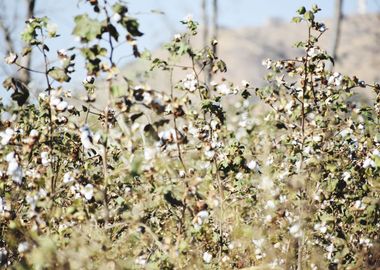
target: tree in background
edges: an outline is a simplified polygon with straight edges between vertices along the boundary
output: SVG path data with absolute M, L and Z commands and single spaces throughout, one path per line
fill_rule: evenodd
M 0 15 L 0 28 L 2 32 L 3 36 L 4 43 L 6 44 L 6 48 L 5 55 L 9 54 L 11 52 L 15 52 L 16 48 L 16 41 L 12 37 L 12 33 L 14 26 L 7 25 L 4 12 L 9 13 L 9 9 L 10 9 L 9 5 L 5 6 L 4 0 L 0 2 L 1 4 L 3 12 Z M 31 79 L 30 67 L 31 69 L 32 57 L 31 48 L 27 45 L 23 45 L 23 53 L 24 55 L 22 64 L 25 68 L 21 69 L 18 73 L 18 77 L 23 83 L 28 84 Z M 25 6 L 21 6 L 26 9 L 25 21 L 35 16 L 36 0 L 25 0 Z M 14 23 L 18 18 L 14 18 L 10 23 Z M 16 17 L 19 13 L 18 10 L 15 14 Z M 16 5 L 16 10 L 18 7 Z
M 359 14 L 366 14 L 367 12 L 367 1 L 365 0 L 358 0 L 358 8 Z
M 202 41 L 203 46 L 206 47 L 211 43 L 212 47 L 212 53 L 215 57 L 217 54 L 217 42 L 219 26 L 218 25 L 218 0 L 212 0 L 212 7 L 211 22 L 210 22 L 207 10 L 207 0 L 201 0 L 201 13 L 203 26 Z M 205 69 L 205 76 L 207 84 L 211 83 L 212 77 L 212 73 L 210 69 Z
M 335 0 L 334 14 L 333 31 L 332 42 L 330 52 L 331 55 L 335 61 L 335 62 L 339 60 L 337 55 L 338 49 L 341 33 L 341 27 L 343 15 L 343 0 Z M 332 69 L 332 65 L 330 64 L 328 69 Z

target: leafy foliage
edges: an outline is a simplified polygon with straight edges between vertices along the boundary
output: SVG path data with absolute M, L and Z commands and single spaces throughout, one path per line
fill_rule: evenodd
M 46 87 L 39 96 L 38 105 L 28 104 L 29 89 L 14 78 L 7 79 L 3 85 L 13 93 L 12 97 L 17 103 L 11 109 L 1 105 L 0 186 L 0 264 L 15 269 L 186 269 L 232 269 L 258 266 L 262 269 L 351 269 L 374 269 L 379 266 L 380 166 L 380 86 L 327 70 L 324 63 L 333 59 L 317 45 L 325 30 L 324 24 L 315 21 L 315 15 L 320 9 L 315 5 L 309 10 L 302 6 L 293 21 L 306 23 L 309 35 L 306 41 L 296 44 L 306 52 L 296 59 L 263 61 L 269 71 L 267 86 L 258 88 L 245 81 L 239 86 L 225 81 L 205 83 L 204 69 L 213 73 L 226 72 L 227 66 L 211 49 L 215 44 L 199 49 L 191 46 L 191 40 L 197 32 L 198 24 L 188 17 L 183 20 L 188 32 L 178 34 L 167 46 L 168 58 L 160 59 L 143 54 L 151 63 L 151 69 L 169 74 L 171 87 L 165 93 L 147 85 L 139 85 L 129 79 L 120 80 L 113 52 L 121 36 L 126 36 L 135 56 L 139 57 L 136 37 L 142 36 L 137 20 L 130 17 L 127 6 L 120 2 L 110 6 L 105 2 L 88 1 L 98 18 L 93 20 L 88 14 L 76 16 L 74 34 L 80 37 L 83 46 L 80 50 L 86 63 L 87 75 L 82 84 L 89 97 L 80 105 L 71 105 L 71 93 L 64 87 L 74 69 L 76 56 L 63 49 L 57 52 L 63 66 L 51 66 L 46 57 L 48 39 L 58 35 L 48 30 L 48 18 L 34 18 L 28 21 L 23 37 L 31 46 L 38 47 L 45 64 Z M 355 91 L 373 91 L 376 98 L 373 104 L 363 104 L 355 100 Z M 173 75 L 180 68 L 190 71 L 186 78 L 175 82 Z M 19 56 L 13 53 L 7 57 L 6 62 L 21 67 Z M 93 105 L 95 92 L 105 104 L 100 110 Z M 179 67 L 175 64 L 183 56 L 191 65 Z M 253 102 L 249 97 L 255 94 L 262 102 Z M 111 16 L 117 17 L 117 24 L 111 24 Z M 107 84 L 97 84 L 103 77 Z

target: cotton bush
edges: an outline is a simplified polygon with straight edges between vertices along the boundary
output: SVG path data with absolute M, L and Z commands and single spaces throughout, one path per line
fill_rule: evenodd
M 266 60 L 262 63 L 269 72 L 266 86 L 258 87 L 242 78 L 241 86 L 225 81 L 216 81 L 206 84 L 204 70 L 223 74 L 228 67 L 212 50 L 213 44 L 201 49 L 191 47 L 191 40 L 197 33 L 198 24 L 189 17 L 180 22 L 188 28 L 166 45 L 169 57 L 160 59 L 138 49 L 139 25 L 122 2 L 110 5 L 101 1 L 87 1 L 97 15 L 96 20 L 87 14 L 77 15 L 73 32 L 81 41 L 80 57 L 71 49 L 58 50 L 59 65 L 46 59 L 49 41 L 58 35 L 48 18 L 30 18 L 21 38 L 31 47 L 38 50 L 45 64 L 43 72 L 46 82 L 36 104 L 29 103 L 29 88 L 13 76 L 5 80 L 4 87 L 10 90 L 15 104 L 11 107 L 1 106 L 1 159 L 0 210 L 1 220 L 0 261 L 2 266 L 17 269 L 223 269 L 262 267 L 256 269 L 375 269 L 380 266 L 379 256 L 380 86 L 325 69 L 326 62 L 334 60 L 317 44 L 326 29 L 325 25 L 316 21 L 314 15 L 321 10 L 315 5 L 310 10 L 300 8 L 293 22 L 306 24 L 308 39 L 295 45 L 304 50 L 304 54 L 294 59 L 280 60 Z M 161 91 L 144 83 L 121 77 L 113 54 L 125 35 L 134 55 L 150 61 L 152 70 L 169 74 L 171 88 Z M 74 72 L 77 57 L 85 59 L 87 74 L 82 85 L 87 94 L 84 102 L 75 104 L 66 84 Z M 372 104 L 356 102 L 355 92 L 372 91 L 377 97 Z M 5 60 L 7 64 L 21 66 L 19 60 L 24 54 L 12 52 Z M 188 70 L 188 76 L 175 82 L 173 74 L 182 69 Z M 177 61 L 187 58 L 189 66 L 177 66 Z M 254 95 L 260 98 L 259 102 L 252 101 Z

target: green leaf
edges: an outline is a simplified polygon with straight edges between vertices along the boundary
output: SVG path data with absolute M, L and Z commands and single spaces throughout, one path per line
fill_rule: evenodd
M 307 9 L 303 6 L 301 7 L 297 10 L 297 13 L 301 15 L 305 14 L 306 10 Z
M 121 87 L 117 85 L 113 85 L 112 87 L 111 85 L 111 90 L 112 96 L 115 96 L 116 97 L 121 95 L 122 91 Z
M 216 63 L 216 65 L 219 71 L 221 72 L 225 72 L 227 71 L 227 67 L 224 61 L 222 60 L 218 60 Z
M 304 18 L 309 21 L 314 21 L 314 16 L 313 12 L 309 11 L 308 11 L 304 14 Z
M 300 23 L 302 20 L 302 18 L 298 16 L 292 18 L 292 22 L 296 23 Z
M 145 113 L 139 112 L 141 113 L 137 113 L 132 115 L 131 116 L 130 118 L 132 123 L 133 123 Z
M 19 106 L 21 106 L 25 104 L 29 96 L 29 90 L 25 84 L 21 81 L 17 79 L 10 77 L 3 81 L 3 87 L 7 89 L 8 90 L 13 89 L 14 92 L 13 92 L 11 96 L 12 100 L 16 101 Z
M 55 80 L 62 83 L 63 82 L 69 82 L 71 78 L 69 77 L 63 68 L 53 67 L 53 68 L 49 70 L 48 75 Z
M 75 17 L 74 22 L 75 20 L 75 27 L 72 33 L 74 35 L 80 37 L 82 42 L 89 42 L 101 35 L 102 31 L 102 24 L 98 20 L 89 18 L 88 14 L 82 14 L 84 15 L 79 15 Z
M 244 99 L 246 99 L 250 97 L 251 95 L 251 93 L 246 89 L 244 90 L 243 91 L 241 94 Z
M 115 26 L 110 23 L 107 26 L 105 31 L 109 33 L 115 40 L 116 41 L 118 41 L 119 35 L 119 34 Z
M 321 10 L 318 6 L 319 5 L 314 4 L 312 7 L 312 9 L 311 9 L 313 13 L 316 13 Z
M 135 37 L 138 36 L 142 36 L 143 34 L 143 33 L 139 31 L 139 24 L 136 19 L 127 18 L 126 20 L 123 20 L 123 24 L 126 28 L 129 33 L 133 36 Z
M 123 15 L 128 12 L 128 8 L 125 6 L 119 3 L 117 3 L 112 6 L 112 10 L 116 13 L 121 14 L 119 15 Z

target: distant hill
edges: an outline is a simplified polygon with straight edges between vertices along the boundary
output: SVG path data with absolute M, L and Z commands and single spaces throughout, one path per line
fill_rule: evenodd
M 220 29 L 218 56 L 227 63 L 228 71 L 223 77 L 237 83 L 244 79 L 260 86 L 263 82 L 263 78 L 267 72 L 261 63 L 263 59 L 269 58 L 278 60 L 304 54 L 293 47 L 295 42 L 306 39 L 306 25 L 273 20 L 260 27 L 248 27 L 237 29 Z M 380 81 L 380 14 L 370 14 L 365 16 L 357 15 L 344 18 L 342 26 L 342 33 L 335 70 L 348 75 L 354 75 L 368 82 Z M 135 77 L 135 74 L 146 69 L 147 64 L 139 60 L 123 68 L 122 74 L 128 77 Z M 168 86 L 168 80 L 165 74 L 155 74 L 148 80 L 151 85 L 160 90 L 165 90 Z M 320 46 L 328 50 L 331 46 L 331 39 L 332 31 L 328 30 L 321 39 Z M 161 57 L 165 55 L 164 50 L 160 49 L 152 53 L 154 57 Z M 175 73 L 175 79 L 183 78 L 188 71 Z M 193 44 L 197 47 L 201 47 L 201 43 L 198 37 Z M 325 22 L 327 27 L 332 26 L 331 19 Z

